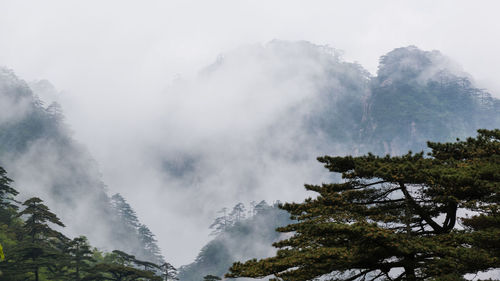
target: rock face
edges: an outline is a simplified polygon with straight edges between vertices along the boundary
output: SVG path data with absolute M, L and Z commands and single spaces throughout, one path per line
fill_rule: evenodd
M 72 139 L 70 131 L 64 121 L 61 107 L 56 103 L 45 106 L 28 85 L 16 76 L 13 71 L 0 67 L 0 165 L 7 170 L 21 196 L 26 197 L 36 196 L 42 198 L 67 226 L 64 230 L 69 236 L 86 235 L 93 245 L 109 250 L 118 249 L 133 253 L 144 252 L 139 237 L 130 226 L 124 224 L 106 192 L 97 164 L 84 147 Z

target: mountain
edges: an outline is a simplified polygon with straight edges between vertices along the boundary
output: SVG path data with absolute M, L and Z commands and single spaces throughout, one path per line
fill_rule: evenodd
M 182 182 L 181 186 L 200 186 L 211 194 L 215 194 L 211 187 L 195 180 L 201 177 L 210 182 L 225 181 L 230 186 L 248 186 L 247 190 L 252 190 L 259 186 L 270 188 L 264 179 L 267 173 L 276 174 L 275 167 L 286 165 L 310 165 L 310 160 L 321 154 L 358 154 L 372 152 L 379 154 L 402 154 L 409 150 L 418 151 L 425 149 L 427 140 L 446 141 L 473 135 L 478 128 L 495 128 L 499 123 L 499 100 L 477 85 L 471 77 L 451 60 L 438 51 L 423 51 L 414 46 L 398 48 L 381 57 L 377 74 L 373 76 L 359 64 L 345 61 L 339 50 L 302 41 L 292 42 L 275 40 L 266 44 L 245 46 L 219 56 L 215 62 L 202 70 L 198 76 L 190 81 L 182 81 L 170 89 L 169 96 L 175 97 L 165 105 L 164 130 L 174 135 L 160 145 L 161 166 L 170 182 Z M 232 163 L 232 171 L 242 175 L 235 179 L 228 177 L 217 179 L 222 164 L 213 166 L 214 163 Z
M 306 196 L 300 185 L 304 182 L 316 183 L 330 180 L 313 158 L 322 155 L 364 154 L 370 151 L 382 155 L 424 150 L 426 140 L 446 141 L 473 135 L 476 129 L 500 127 L 500 101 L 475 83 L 472 77 L 439 51 L 425 51 L 413 46 L 398 48 L 381 57 L 377 74 L 372 75 L 359 64 L 345 61 L 339 50 L 302 41 L 293 42 L 275 40 L 266 44 L 245 46 L 222 55 L 191 81 L 178 80 L 168 89 L 160 123 L 152 124 L 155 141 L 148 146 L 147 162 L 158 177 L 169 196 L 162 207 L 170 217 L 197 218 L 195 227 L 189 226 L 165 225 L 165 234 L 174 229 L 184 237 L 203 230 L 200 222 L 210 220 L 215 208 L 230 202 L 280 198 L 289 201 Z M 69 235 L 85 233 L 93 244 L 112 249 L 121 249 L 137 255 L 149 255 L 150 260 L 159 258 L 157 247 L 145 245 L 145 241 L 155 241 L 149 230 L 139 222 L 136 215 L 123 197 L 108 195 L 97 165 L 85 148 L 73 139 L 58 104 L 45 105 L 36 95 L 50 96 L 54 89 L 47 81 L 28 85 L 9 70 L 1 68 L 0 73 L 0 166 L 5 166 L 22 194 L 41 196 L 69 227 Z M 279 237 L 272 234 L 275 226 L 270 223 L 259 223 L 256 217 L 232 226 L 230 233 L 217 235 L 204 249 L 195 263 L 182 268 L 181 275 L 186 281 L 204 274 L 221 274 L 232 260 L 259 257 L 273 252 L 270 246 L 254 252 L 246 249 L 255 238 L 263 241 L 258 245 L 269 245 Z M 245 228 L 254 223 L 269 231 L 262 238 L 258 232 Z M 146 233 L 143 238 L 137 233 Z
M 414 46 L 396 49 L 381 57 L 377 75 L 372 79 L 370 95 L 367 99 L 359 143 L 367 150 L 383 154 L 402 154 L 409 150 L 418 151 L 423 150 L 426 140 L 439 141 L 450 141 L 457 137 L 463 138 L 474 135 L 476 130 L 480 128 L 486 128 L 491 129 L 500 125 L 500 101 L 485 90 L 476 87 L 471 77 L 438 51 L 423 51 Z
M 150 247 L 142 241 L 144 237 L 139 232 L 140 225 L 134 225 L 122 215 L 123 204 L 118 207 L 108 195 L 96 162 L 85 148 L 74 140 L 68 127 L 65 123 L 61 107 L 56 102 L 46 106 L 27 83 L 16 76 L 13 71 L 0 67 L 0 166 L 5 167 L 14 182 L 15 187 L 26 197 L 38 196 L 42 198 L 52 210 L 59 214 L 62 220 L 68 226 L 65 230 L 69 236 L 85 234 L 94 245 L 110 250 L 119 249 L 138 255 L 138 258 L 159 262 L 164 259 L 158 254 L 144 249 Z M 45 82 L 33 88 L 50 90 L 50 85 Z
M 203 280 L 203 277 L 210 274 L 221 277 L 225 274 L 234 261 L 265 257 L 274 253 L 273 249 L 269 248 L 269 243 L 280 240 L 281 235 L 274 231 L 274 227 L 287 225 L 292 222 L 289 218 L 289 214 L 278 208 L 276 204 L 272 205 L 268 205 L 264 200 L 250 209 L 249 213 L 249 217 L 236 219 L 233 211 L 231 215 L 227 215 L 219 218 L 224 219 L 223 227 L 216 229 L 214 239 L 202 248 L 194 262 L 179 269 L 179 280 Z M 239 202 L 233 210 L 243 205 Z M 216 224 L 222 222 L 216 219 Z
M 463 138 L 474 135 L 478 128 L 500 128 L 500 101 L 485 90 L 476 85 L 472 77 L 439 51 L 425 51 L 413 46 L 398 48 L 381 57 L 376 76 L 372 76 L 359 65 L 343 61 L 337 51 L 305 42 L 293 42 L 273 41 L 265 46 L 249 51 L 240 51 L 221 57 L 203 73 L 206 80 L 238 69 L 229 67 L 236 60 L 241 68 L 258 69 L 262 72 L 293 84 L 293 80 L 299 78 L 314 86 L 303 87 L 305 93 L 300 102 L 289 104 L 287 110 L 269 126 L 278 135 L 292 136 L 298 151 L 286 150 L 291 155 L 300 155 L 303 151 L 318 153 L 314 156 L 328 154 L 362 154 L 367 153 L 401 155 L 409 150 L 422 151 L 426 146 L 426 141 L 452 141 L 458 137 Z M 264 224 L 254 227 L 255 222 L 251 219 L 224 231 L 204 246 L 194 262 L 181 268 L 180 281 L 202 280 L 203 274 L 224 275 L 231 261 L 239 261 L 271 255 L 273 251 L 271 244 L 280 237 L 272 232 L 279 224 L 269 220 Z M 286 99 L 288 93 L 279 92 L 282 88 L 274 87 L 277 96 Z M 253 74 L 244 70 L 248 80 L 256 82 Z M 290 157 L 290 163 L 300 162 L 300 157 Z M 269 60 L 275 65 L 282 66 L 270 71 Z M 300 125 L 289 128 L 290 119 Z M 255 246 L 260 252 L 244 251 Z M 247 62 L 241 55 L 252 57 L 252 62 Z M 285 219 L 288 214 L 279 214 Z M 275 141 L 268 136 L 271 144 Z M 293 67 L 301 67 L 301 69 L 289 69 Z

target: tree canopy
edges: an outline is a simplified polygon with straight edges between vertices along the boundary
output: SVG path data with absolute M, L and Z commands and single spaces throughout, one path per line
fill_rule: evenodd
M 318 185 L 306 185 L 306 189 L 320 194 L 315 198 L 308 198 L 302 203 L 286 203 L 280 207 L 289 212 L 298 222 L 276 229 L 280 232 L 293 234 L 289 238 L 272 244 L 279 249 L 275 257 L 234 263 L 226 277 L 257 277 L 274 276 L 274 280 L 304 281 L 324 276 L 331 280 L 462 280 L 466 274 L 500 268 L 500 130 L 478 130 L 478 137 L 452 143 L 427 143 L 432 151 L 427 155 L 410 152 L 406 155 L 378 157 L 371 154 L 357 157 L 335 157 L 325 156 L 317 159 L 332 172 L 341 173 L 343 182 Z
M 163 280 L 162 273 L 163 267 L 156 263 L 136 258 L 135 256 L 116 250 L 111 253 L 102 252 L 91 246 L 85 236 L 80 236 L 71 240 L 54 228 L 64 226 L 63 222 L 37 197 L 33 197 L 25 201 L 22 205 L 23 209 L 19 211 L 19 203 L 13 198 L 18 194 L 17 190 L 10 186 L 12 181 L 7 177 L 4 169 L 0 167 L 0 280 L 43 280 L 112 280 L 121 281 L 144 280 Z M 145 225 L 141 225 L 141 235 L 145 240 L 144 244 L 150 246 L 144 250 L 150 251 L 157 250 L 157 255 L 161 256 L 153 235 Z M 170 280 L 175 272 L 175 268 L 171 267 L 168 271 Z M 163 261 L 163 257 L 155 262 Z

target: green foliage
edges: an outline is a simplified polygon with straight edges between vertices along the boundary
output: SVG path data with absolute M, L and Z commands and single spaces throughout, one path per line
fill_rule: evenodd
M 86 237 L 82 236 L 75 238 L 68 243 L 66 251 L 69 257 L 68 264 L 72 271 L 69 275 L 73 280 L 78 281 L 82 280 L 82 275 L 89 273 L 93 263 L 96 261 L 93 256 L 93 252 L 88 242 Z
M 95 273 L 88 276 L 81 280 L 95 280 L 118 281 L 146 280 L 157 281 L 162 281 L 162 278 L 158 276 L 153 272 L 139 269 L 133 267 L 115 263 L 100 263 L 93 267 Z
M 460 280 L 465 275 L 500 268 L 500 227 L 499 220 L 500 201 L 498 196 L 500 188 L 500 130 L 479 130 L 477 137 L 454 143 L 428 143 L 432 152 L 426 157 L 421 153 L 392 157 L 380 157 L 370 154 L 358 157 L 332 157 L 328 156 L 317 158 L 332 172 L 341 173 L 344 182 L 320 185 L 306 185 L 306 189 L 319 193 L 317 198 L 310 198 L 301 203 L 288 203 L 280 206 L 299 222 L 276 229 L 281 232 L 294 234 L 289 238 L 273 244 L 279 249 L 275 257 L 233 264 L 227 277 L 250 277 L 257 278 L 274 275 L 274 280 L 305 281 L 323 276 L 334 280 Z M 457 227 L 457 222 L 461 222 L 465 227 Z M 459 212 L 469 216 L 458 217 Z
M 85 277 L 80 280 L 109 280 L 118 281 L 141 280 L 155 280 L 162 281 L 162 277 L 158 275 L 159 265 L 145 261 L 137 260 L 134 256 L 118 250 L 116 250 L 111 253 L 103 255 L 99 253 L 97 254 L 99 262 L 94 265 L 89 271 L 90 273 Z
M 3 210 L 16 209 L 16 211 L 18 207 L 12 203 L 17 202 L 13 199 L 17 194 L 18 196 L 18 191 L 10 186 L 12 180 L 6 176 L 6 172 L 1 166 L 0 169 L 0 209 Z
M 70 130 L 65 123 L 61 108 L 56 102 L 46 106 L 37 96 L 38 90 L 56 93 L 55 89 L 47 81 L 28 85 L 26 82 L 16 76 L 13 71 L 0 67 L 0 103 L 1 107 L 0 120 L 0 163 L 21 179 L 29 179 L 28 183 L 33 185 L 20 187 L 30 190 L 37 190 L 41 193 L 50 195 L 49 201 L 56 209 L 65 211 L 59 214 L 60 218 L 69 223 L 70 232 L 85 230 L 90 240 L 99 241 L 106 241 L 108 245 L 98 245 L 112 249 L 123 249 L 141 258 L 158 263 L 164 262 L 157 246 L 143 241 L 144 237 L 136 232 L 140 223 L 135 216 L 135 222 L 129 215 L 136 215 L 130 206 L 126 213 L 121 213 L 123 206 L 113 206 L 113 201 L 106 193 L 102 178 L 95 161 L 84 148 L 73 140 Z M 9 204 L 15 209 L 14 201 L 10 200 L 17 192 L 5 196 L 10 180 L 4 177 L 5 172 L 2 168 L 0 172 L 0 205 Z M 4 221 L 9 218 L 14 219 L 11 209 L 0 208 L 0 220 Z M 92 208 L 88 208 L 88 202 L 92 202 Z M 85 218 L 81 215 L 84 210 Z M 133 223 L 132 230 L 129 223 Z M 6 252 L 10 247 L 6 245 Z
M 11 180 L 7 178 L 4 170 L 0 166 L 0 200 L 4 203 L 0 205 L 0 210 L 3 214 L 0 218 L 0 244 L 4 246 L 5 260 L 0 262 L 0 280 L 56 280 L 60 281 L 105 280 L 121 280 L 125 281 L 138 280 L 162 280 L 161 273 L 162 267 L 154 263 L 137 259 L 133 256 L 121 251 L 114 251 L 110 253 L 104 253 L 92 248 L 84 235 L 70 240 L 51 226 L 65 227 L 60 219 L 37 197 L 30 198 L 23 203 L 24 209 L 19 212 L 14 196 L 18 194 L 16 190 L 10 186 Z M 143 226 L 144 235 L 152 239 L 152 234 Z M 151 243 L 156 241 L 151 239 Z
M 221 280 L 221 278 L 217 276 L 211 275 L 210 274 L 205 276 L 204 275 L 203 281 L 214 281 Z
M 63 256 L 64 245 L 69 240 L 63 234 L 51 228 L 48 224 L 49 223 L 64 227 L 64 225 L 54 213 L 50 212 L 47 206 L 43 204 L 41 199 L 34 197 L 23 202 L 25 209 L 18 214 L 18 217 L 27 216 L 26 220 L 23 226 L 22 237 L 13 257 L 18 271 L 30 272 L 34 274 L 35 280 L 39 281 L 40 271 L 43 267 L 50 271 L 50 267 L 59 261 L 65 260 Z M 57 272 L 59 273 L 63 270 L 58 268 Z
M 50 228 L 47 223 L 51 223 L 63 227 L 65 226 L 56 215 L 49 210 L 47 206 L 43 204 L 41 198 L 34 197 L 25 201 L 23 204 L 26 208 L 20 212 L 18 216 L 28 216 L 24 226 L 25 234 L 31 238 L 30 241 L 33 243 L 40 241 L 47 238 L 53 238 L 61 240 L 67 239 L 64 235 L 57 231 Z

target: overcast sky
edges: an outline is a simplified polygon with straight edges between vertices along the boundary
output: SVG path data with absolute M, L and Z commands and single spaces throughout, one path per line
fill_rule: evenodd
M 208 230 L 200 231 L 199 221 L 191 215 L 175 222 L 186 231 L 175 232 L 170 228 L 165 228 L 162 220 L 167 217 L 169 221 L 179 215 L 170 210 L 166 198 L 179 198 L 175 190 L 170 194 L 163 189 L 161 199 L 152 201 L 165 183 L 148 165 L 147 158 L 140 155 L 150 146 L 154 147 L 169 135 L 155 134 L 159 141 L 145 135 L 156 131 L 165 110 L 165 92 L 176 78 L 189 79 L 201 69 L 215 61 L 217 56 L 247 44 L 264 44 L 274 39 L 289 40 L 306 40 L 319 45 L 327 45 L 342 50 L 347 61 L 357 61 L 375 75 L 380 56 L 397 47 L 415 45 L 425 50 L 437 49 L 457 62 L 474 77 L 478 85 L 489 90 L 496 96 L 500 96 L 500 38 L 500 1 L 330 1 L 238 1 L 234 0 L 192 1 L 188 0 L 176 1 L 67 1 L 38 1 L 0 0 L 0 65 L 13 69 L 20 77 L 28 81 L 46 78 L 62 92 L 56 99 L 61 102 L 69 125 L 75 133 L 75 139 L 87 146 L 100 165 L 105 181 L 111 191 L 125 194 L 142 219 L 157 234 L 168 259 L 179 265 L 190 262 L 207 239 Z M 139 179 L 135 182 L 123 172 L 123 162 L 136 161 L 134 168 L 141 169 Z M 141 196 L 137 195 L 139 181 L 146 186 L 140 186 Z M 305 179 L 296 183 L 299 189 Z M 232 202 L 221 199 L 215 203 Z

